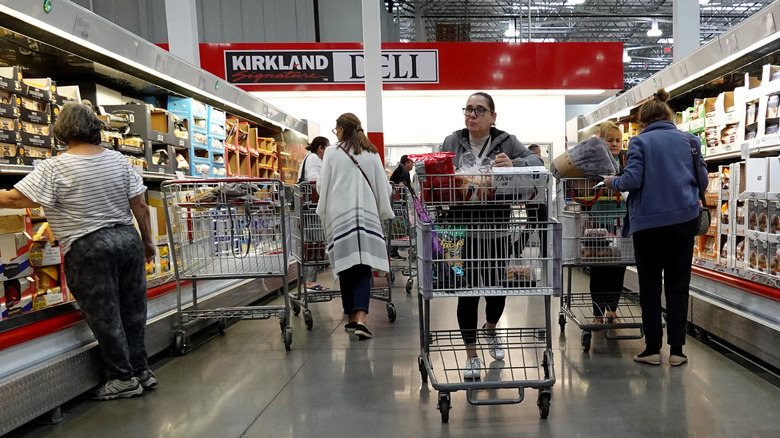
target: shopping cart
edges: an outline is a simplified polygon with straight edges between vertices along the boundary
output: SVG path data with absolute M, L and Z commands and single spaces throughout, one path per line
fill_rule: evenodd
M 581 343 L 585 353 L 590 350 L 593 331 L 605 330 L 605 338 L 614 340 L 629 339 L 639 339 L 643 337 L 639 298 L 637 292 L 613 291 L 610 295 L 620 295 L 616 315 L 606 317 L 608 309 L 602 304 L 594 303 L 590 293 L 574 292 L 572 286 L 572 270 L 576 268 L 625 267 L 635 264 L 633 243 L 630 237 L 626 238 L 621 235 L 626 213 L 626 203 L 619 193 L 599 186 L 595 181 L 582 178 L 557 179 L 556 186 L 557 218 L 563 226 L 563 266 L 567 268 L 568 280 L 561 301 L 559 324 L 564 334 L 567 317 L 576 323 L 581 330 Z M 615 334 L 617 329 L 637 330 L 632 334 Z
M 187 328 L 200 320 L 218 320 L 220 333 L 224 333 L 229 318 L 260 319 L 279 318 L 285 349 L 289 351 L 292 341 L 288 287 L 288 275 L 286 206 L 283 182 L 277 179 L 208 179 L 204 180 L 183 180 L 164 182 L 161 187 L 164 194 L 166 220 L 177 289 L 178 328 L 175 333 L 175 351 L 180 354 L 185 352 L 188 340 Z M 198 304 L 197 281 L 206 279 L 253 278 L 260 277 L 282 277 L 284 305 L 252 306 L 205 309 Z M 192 281 L 192 305 L 185 309 L 183 305 L 181 282 Z
M 418 363 L 423 383 L 429 379 L 434 389 L 438 390 L 438 407 L 443 422 L 448 422 L 451 405 L 451 392 L 465 390 L 468 402 L 475 405 L 509 404 L 522 402 L 527 388 L 538 389 L 537 403 L 541 418 L 548 417 L 552 387 L 555 382 L 551 334 L 551 296 L 561 296 L 562 285 L 560 224 L 547 219 L 538 212 L 552 200 L 552 178 L 544 168 L 513 168 L 499 174 L 451 175 L 418 175 L 421 201 L 415 204 L 416 213 L 419 312 L 421 353 Z M 496 328 L 496 335 L 505 339 L 505 358 L 489 365 L 485 380 L 469 380 L 465 378 L 466 347 L 459 330 L 435 330 L 431 324 L 431 304 L 437 299 L 465 296 L 542 296 L 544 300 L 544 327 Z M 517 397 L 478 399 L 479 390 L 518 390 Z M 478 353 L 483 364 L 487 346 L 478 341 Z
M 390 261 L 390 283 L 394 285 L 396 273 L 400 272 L 403 275 L 408 277 L 405 288 L 407 294 L 411 293 L 414 283 L 414 278 L 416 275 L 416 236 L 413 226 L 414 221 L 413 206 L 411 194 L 408 188 L 403 184 L 398 184 L 393 187 L 392 207 L 396 218 L 390 220 L 389 231 L 388 235 L 390 249 L 396 251 L 404 249 L 408 250 L 406 261 L 400 261 L 394 262 L 392 257 Z
M 341 296 L 340 290 L 334 289 L 317 291 L 306 288 L 304 274 L 305 269 L 324 269 L 330 265 L 326 250 L 326 239 L 325 232 L 320 219 L 316 212 L 319 196 L 316 189 L 316 182 L 303 182 L 292 186 L 293 193 L 294 207 L 291 213 L 292 245 L 292 256 L 298 263 L 298 273 L 297 291 L 291 294 L 292 313 L 297 316 L 303 307 L 304 322 L 308 330 L 312 330 L 314 323 L 312 314 L 309 308 L 309 304 L 327 302 Z M 388 319 L 392 322 L 396 321 L 397 313 L 392 300 L 388 275 L 375 273 L 372 279 L 371 292 L 371 298 L 385 302 Z

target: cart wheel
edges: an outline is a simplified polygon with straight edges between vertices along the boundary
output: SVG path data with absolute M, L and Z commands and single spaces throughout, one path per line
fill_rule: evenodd
M 449 393 L 439 393 L 439 399 L 438 408 L 440 412 L 442 420 L 442 423 L 448 423 L 449 417 L 449 413 L 451 406 L 450 401 L 450 397 Z
M 227 323 L 227 319 L 225 318 L 220 318 L 218 321 L 218 331 L 220 335 L 225 335 L 226 331 Z
M 286 351 L 290 351 L 292 342 L 292 330 L 288 327 L 284 332 L 284 341 L 285 349 Z
M 406 293 L 409 294 L 411 293 L 414 283 L 414 280 L 411 278 L 410 277 L 407 281 L 406 288 Z
M 280 317 L 280 329 L 283 333 L 285 330 L 288 326 L 288 314 L 286 311 L 282 317 Z
M 397 315 L 396 310 L 393 303 L 387 303 L 386 307 L 388 319 L 390 323 L 394 323 L 396 320 Z
M 184 355 L 186 347 L 185 340 L 185 333 L 182 331 L 175 332 L 174 347 L 174 354 L 178 356 Z
M 589 351 L 591 346 L 591 342 L 592 336 L 590 331 L 583 331 L 581 337 L 581 341 L 584 353 L 588 353 Z
M 312 330 L 313 326 L 313 318 L 310 310 L 306 309 L 303 314 L 305 326 L 306 326 L 307 330 Z
M 392 284 L 394 284 L 395 280 L 396 277 L 395 272 L 390 272 L 389 277 L 391 285 Z
M 292 305 L 292 311 L 293 315 L 298 316 L 300 312 L 301 308 L 301 307 L 297 302 L 293 302 Z
M 562 313 L 560 313 L 558 322 L 560 326 L 561 330 L 561 332 L 564 332 L 565 331 L 566 319 L 565 315 Z
M 422 359 L 422 356 L 418 356 L 418 365 L 421 376 L 421 378 L 422 382 L 427 383 L 428 379 L 428 374 L 424 363 Z
M 549 413 L 549 409 L 551 401 L 551 392 L 540 392 L 538 398 L 537 403 L 539 410 L 540 417 L 544 419 L 548 417 Z

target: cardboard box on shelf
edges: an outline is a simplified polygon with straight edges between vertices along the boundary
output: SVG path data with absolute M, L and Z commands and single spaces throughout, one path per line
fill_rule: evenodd
M 52 82 L 51 78 L 22 78 L 22 94 L 27 97 L 44 102 L 51 102 L 52 100 L 53 93 L 56 93 L 56 85 Z
M 766 158 L 749 158 L 746 160 L 745 173 L 745 190 L 743 194 L 745 198 L 766 199 L 766 195 L 768 188 L 768 163 Z
M 54 246 L 49 242 L 34 242 L 30 247 L 30 254 L 29 256 L 31 265 L 35 267 L 57 265 L 62 263 L 62 258 L 60 246 Z
M 151 123 L 151 128 L 152 130 L 166 134 L 173 134 L 173 117 L 171 113 L 163 109 L 158 108 L 151 111 L 150 115 Z
M 0 280 L 8 280 L 29 275 L 32 271 L 32 267 L 30 263 L 28 250 L 30 243 L 25 233 L 12 233 L 8 234 L 0 234 L 0 271 Z
M 9 66 L 7 67 L 0 67 L 0 89 L 15 93 L 22 93 L 22 88 L 21 82 L 22 80 L 22 71 L 20 67 L 16 66 Z
M 771 234 L 767 236 L 767 248 L 768 270 L 770 275 L 776 276 L 780 276 L 780 235 L 771 235 Z
M 767 234 L 753 231 L 748 231 L 748 235 L 746 237 L 747 242 L 746 251 L 748 270 L 764 273 L 768 273 L 768 249 Z
M 2 313 L 2 319 L 10 318 L 16 316 L 32 311 L 33 298 L 35 294 L 34 284 L 25 277 L 21 277 L 15 279 L 7 280 L 0 283 L 3 286 L 1 291 L 3 298 L 3 304 L 0 309 Z

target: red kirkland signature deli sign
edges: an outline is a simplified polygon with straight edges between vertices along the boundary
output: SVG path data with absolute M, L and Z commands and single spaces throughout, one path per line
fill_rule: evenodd
M 539 43 L 382 43 L 383 90 L 492 90 L 623 89 L 622 43 L 601 42 Z M 200 67 L 248 91 L 343 91 L 364 89 L 364 68 L 362 43 L 200 43 Z
M 225 79 L 234 84 L 317 84 L 362 83 L 366 77 L 363 50 L 292 50 L 288 51 L 272 50 L 224 50 Z M 435 84 L 439 82 L 438 61 L 438 50 L 382 50 L 382 74 L 384 83 Z

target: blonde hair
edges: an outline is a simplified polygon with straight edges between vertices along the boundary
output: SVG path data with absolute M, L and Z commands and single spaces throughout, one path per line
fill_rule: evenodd
M 620 127 L 615 123 L 611 121 L 605 121 L 600 125 L 599 130 L 599 136 L 602 140 L 606 141 L 606 139 L 610 132 L 614 130 L 621 132 Z
M 345 149 L 353 154 L 358 155 L 363 151 L 374 153 L 378 153 L 378 149 L 369 140 L 365 134 L 358 117 L 351 113 L 344 113 L 336 120 L 336 126 L 343 129 L 341 141 Z

